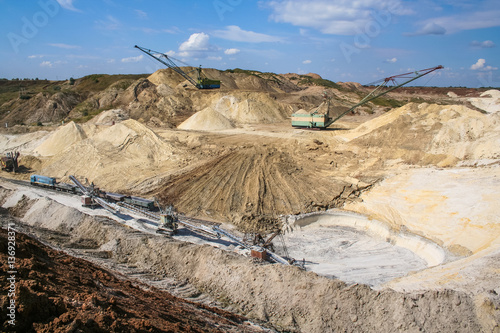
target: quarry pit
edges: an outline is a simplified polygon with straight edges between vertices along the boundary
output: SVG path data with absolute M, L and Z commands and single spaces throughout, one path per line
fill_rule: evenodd
M 320 86 L 281 94 L 238 88 L 214 93 L 180 92 L 180 83 L 166 82 L 160 71 L 130 87 L 142 89 L 135 100 L 127 100 L 130 91 L 121 91 L 123 103 L 85 123 L 68 122 L 47 126 L 37 130 L 6 132 L 0 136 L 1 151 L 19 151 L 24 171 L 16 174 L 2 172 L 1 188 L 2 228 L 13 222 L 18 232 L 27 234 L 47 246 L 88 261 L 128 281 L 141 284 L 142 289 L 154 288 L 193 302 L 245 317 L 248 331 L 284 331 L 307 332 L 352 331 L 498 332 L 500 320 L 500 223 L 497 204 L 500 200 L 500 117 L 490 100 L 499 96 L 493 91 L 466 101 L 483 108 L 483 113 L 464 104 L 464 98 L 433 95 L 424 103 L 412 103 L 371 114 L 349 115 L 330 130 L 312 131 L 292 129 L 288 118 L 301 99 L 318 94 Z M 220 225 L 243 238 L 246 232 L 271 233 L 277 226 L 284 231 L 283 238 L 289 255 L 304 264 L 305 269 L 255 260 L 229 239 L 210 239 L 181 228 L 174 237 L 157 234 L 155 223 L 141 216 L 112 214 L 104 210 L 83 208 L 79 197 L 24 185 L 11 181 L 28 180 L 32 173 L 50 176 L 67 183 L 70 175 L 86 178 L 108 191 L 159 199 L 163 204 L 172 203 L 184 215 Z M 175 114 L 176 127 L 150 110 L 184 103 L 194 106 L 190 115 Z M 356 100 L 356 92 L 334 91 L 345 100 Z M 284 247 L 276 240 L 275 251 L 283 255 Z M 135 116 L 142 110 L 143 118 Z

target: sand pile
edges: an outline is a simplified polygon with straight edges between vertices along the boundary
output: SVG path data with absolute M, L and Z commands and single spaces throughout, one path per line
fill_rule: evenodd
M 178 126 L 179 129 L 194 130 L 204 130 L 213 131 L 220 130 L 231 129 L 235 127 L 233 123 L 227 118 L 223 115 L 212 108 L 207 108 L 203 110 L 196 113 Z
M 60 151 L 49 160 L 41 173 L 61 178 L 74 174 L 86 177 L 109 190 L 128 189 L 135 181 L 154 174 L 169 161 L 175 161 L 173 154 L 174 150 L 173 146 L 159 137 L 153 132 L 135 120 L 127 120 L 109 127 L 87 138 L 71 144 L 62 136 L 54 136 L 61 139 L 52 144 Z M 130 170 L 136 170 L 133 174 Z
M 346 133 L 337 135 L 345 141 L 352 141 L 357 144 L 385 149 L 389 149 L 387 158 L 415 153 L 415 159 L 428 159 L 429 163 L 436 164 L 459 160 L 477 162 L 500 158 L 500 116 L 496 114 L 484 114 L 461 105 L 452 105 L 420 104 L 410 103 L 400 108 L 392 110 L 381 116 L 369 121 Z M 431 159 L 430 155 L 441 155 L 441 162 Z M 421 154 L 431 154 L 426 156 Z
M 191 130 L 215 130 L 228 129 L 241 126 L 246 124 L 265 123 L 271 123 L 284 120 L 287 116 L 287 110 L 267 94 L 255 92 L 253 93 L 239 93 L 228 95 L 217 94 L 212 97 L 208 107 L 192 116 L 181 124 L 177 128 Z
M 33 152 L 42 156 L 52 156 L 57 154 L 63 151 L 68 147 L 87 138 L 90 133 L 90 135 L 96 131 L 95 126 L 87 124 L 85 125 L 81 125 L 71 122 L 59 128 L 54 132 L 41 144 Z

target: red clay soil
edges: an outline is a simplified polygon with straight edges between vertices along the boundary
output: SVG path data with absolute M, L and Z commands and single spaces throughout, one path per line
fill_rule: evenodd
M 108 271 L 104 270 L 85 260 L 69 256 L 63 252 L 54 250 L 23 234 L 16 232 L 15 267 L 16 271 L 15 276 L 16 303 L 15 326 L 10 324 L 7 310 L 10 300 L 8 296 L 10 284 L 7 279 L 9 275 L 7 230 L 0 228 L 0 246 L 1 312 L 2 332 L 16 331 L 21 332 L 263 332 L 260 329 L 245 323 L 245 318 L 216 308 L 212 308 L 183 300 L 168 293 L 139 283 L 121 279 Z

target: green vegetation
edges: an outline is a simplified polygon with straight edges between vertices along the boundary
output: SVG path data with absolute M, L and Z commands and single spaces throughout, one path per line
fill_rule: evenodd
M 229 69 L 225 70 L 225 72 L 232 73 L 240 73 L 254 76 L 258 77 L 267 81 L 271 81 L 279 84 L 281 81 L 276 73 L 268 72 L 262 72 L 254 70 L 245 70 L 238 68 L 234 68 L 236 69 Z
M 328 88 L 332 88 L 336 89 L 341 90 L 344 88 L 334 82 L 326 79 L 320 78 L 314 78 L 310 76 L 306 75 L 300 75 L 300 79 L 298 83 L 298 85 L 311 85 L 322 86 Z
M 80 111 L 81 115 L 80 117 L 72 119 L 75 123 L 84 123 L 88 121 L 97 115 L 104 111 L 109 110 L 113 108 L 113 106 L 109 106 L 109 107 L 97 109 L 82 108 Z
M 127 87 L 134 81 L 141 78 L 145 78 L 149 76 L 149 74 L 139 74 L 117 75 L 93 74 L 84 77 L 75 81 L 75 89 L 80 92 L 97 92 L 102 91 L 117 82 L 123 80 L 131 80 Z
M 229 69 L 225 70 L 225 72 L 234 73 L 243 73 L 243 74 L 259 76 L 258 74 L 262 74 L 262 72 L 254 70 L 246 70 L 238 68 L 234 68 L 236 69 Z
M 401 101 L 393 99 L 388 99 L 383 97 L 379 97 L 371 101 L 374 104 L 378 106 L 388 107 L 393 108 L 397 108 L 402 106 L 406 104 L 406 102 Z

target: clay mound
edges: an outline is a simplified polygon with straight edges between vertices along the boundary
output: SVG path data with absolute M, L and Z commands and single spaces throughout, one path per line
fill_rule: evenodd
M 52 156 L 57 154 L 63 151 L 68 147 L 87 138 L 87 134 L 81 125 L 77 124 L 73 122 L 71 122 L 61 127 L 60 127 L 41 144 L 34 150 L 34 153 L 43 156 Z M 87 131 L 92 132 L 91 125 L 85 125 Z
M 247 124 L 266 123 L 270 123 L 282 121 L 287 118 L 287 113 L 286 109 L 267 94 L 255 92 L 256 93 L 238 93 L 230 95 L 226 95 L 218 94 L 213 97 L 208 107 L 186 120 L 179 128 L 191 130 L 208 130 L 227 129 L 242 126 Z
M 354 140 L 359 144 L 392 149 L 392 154 L 399 154 L 401 150 L 417 152 L 423 152 L 436 155 L 446 155 L 462 160 L 473 160 L 496 159 L 500 158 L 500 117 L 496 114 L 486 115 L 468 108 L 462 105 L 430 105 L 426 103 L 420 104 L 411 103 L 396 109 L 363 124 L 347 133 L 340 136 L 346 140 Z
M 136 121 L 130 119 L 107 128 L 84 140 L 68 145 L 50 160 L 46 163 L 46 167 L 40 172 L 56 177 L 65 179 L 71 174 L 83 176 L 90 179 L 109 190 L 126 190 L 139 179 L 155 175 L 161 167 L 168 166 L 169 162 L 175 163 L 177 157 L 173 156 L 174 148 L 171 144 L 165 141 L 143 125 Z M 57 146 L 62 149 L 65 143 L 59 142 Z M 131 174 L 130 170 L 138 171 Z

